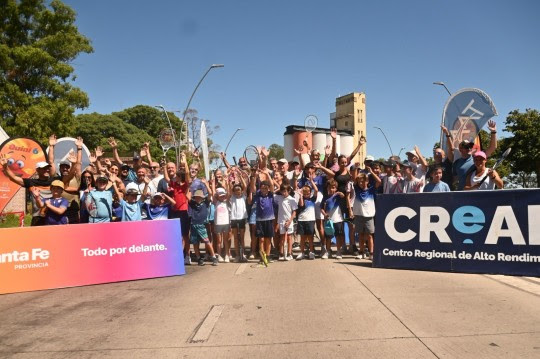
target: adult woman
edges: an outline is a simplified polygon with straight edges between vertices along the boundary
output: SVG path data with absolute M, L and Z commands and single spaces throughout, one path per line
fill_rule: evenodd
M 482 151 L 477 151 L 473 156 L 475 170 L 468 175 L 466 180 L 466 184 L 463 190 L 492 190 L 496 187 L 497 188 L 503 188 L 503 181 L 495 170 L 486 167 L 487 158 L 486 154 Z

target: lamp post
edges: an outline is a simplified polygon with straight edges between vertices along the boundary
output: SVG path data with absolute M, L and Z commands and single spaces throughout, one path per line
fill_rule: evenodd
M 399 158 L 401 154 L 401 152 L 406 148 L 402 147 L 399 152 L 398 155 Z
M 185 109 L 183 112 L 183 120 L 184 124 L 186 127 L 186 132 L 185 137 L 187 143 L 187 141 L 188 133 L 187 129 L 188 129 L 185 118 L 191 102 L 197 90 L 201 84 L 204 79 L 211 70 L 215 68 L 220 68 L 225 66 L 222 64 L 212 64 L 204 74 L 198 83 L 193 91 Z M 185 144 L 189 145 L 189 143 Z
M 227 152 L 227 150 L 232 140 L 239 131 L 244 130 L 243 128 L 237 128 L 236 130 L 230 138 L 228 142 L 224 151 L 224 154 L 228 153 Z M 223 164 L 223 159 L 222 162 Z
M 165 115 L 169 125 L 169 127 L 171 131 L 175 145 L 174 147 L 175 149 L 176 164 L 178 167 L 178 147 L 179 145 L 176 140 L 174 128 L 173 130 L 168 114 L 163 105 L 156 105 L 158 106 L 154 106 L 154 107 L 162 109 Z
M 451 93 L 447 87 L 443 82 L 433 82 L 434 86 L 435 85 L 443 86 L 449 95 L 450 97 L 451 95 Z M 443 132 L 441 127 L 440 140 L 440 144 L 441 148 L 445 148 L 443 146 Z M 445 125 L 444 124 L 444 114 L 441 120 L 441 126 Z
M 374 128 L 380 130 L 380 131 L 383 135 L 387 143 L 391 153 L 391 156 L 393 156 L 393 152 L 391 148 L 390 144 L 383 130 L 379 127 L 374 126 Z

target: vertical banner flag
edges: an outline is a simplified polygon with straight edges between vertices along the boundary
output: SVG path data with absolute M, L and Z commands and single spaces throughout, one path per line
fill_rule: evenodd
M 442 123 L 451 132 L 454 147 L 458 148 L 459 143 L 465 140 L 474 142 L 477 135 L 481 128 L 494 116 L 498 115 L 496 108 L 489 96 L 480 89 L 470 88 L 466 88 L 458 91 L 450 96 L 444 107 L 442 118 Z M 448 151 L 446 139 L 441 137 L 442 147 L 446 152 Z
M 56 146 L 54 148 L 54 152 L 55 164 L 58 170 L 60 162 L 67 159 L 70 154 L 77 155 L 76 144 L 75 145 L 76 139 L 69 137 L 64 137 L 57 140 Z M 83 143 L 82 160 L 82 169 L 84 170 L 90 163 L 89 157 L 90 153 L 89 149 Z M 49 149 L 47 148 L 47 154 Z
M 8 166 L 15 175 L 22 178 L 28 178 L 35 174 L 35 167 L 38 162 L 46 161 L 45 151 L 41 145 L 33 139 L 20 137 L 22 138 L 11 138 L 3 142 L 0 146 L 0 154 L 5 155 L 8 162 Z M 20 186 L 11 181 L 1 170 L 0 173 L 0 214 L 16 193 L 20 188 Z
M 208 148 L 207 135 L 206 126 L 204 121 L 201 121 L 200 135 L 201 147 L 202 151 L 205 170 L 205 176 L 208 181 L 210 179 L 209 172 L 209 159 Z

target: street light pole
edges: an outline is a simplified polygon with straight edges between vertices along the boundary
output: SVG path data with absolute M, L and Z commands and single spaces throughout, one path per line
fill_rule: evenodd
M 391 153 L 391 156 L 393 156 L 393 152 L 391 148 L 390 144 L 383 130 L 379 127 L 374 126 L 374 128 L 380 130 L 380 131 L 383 135 L 387 143 Z
M 188 133 L 187 128 L 188 130 L 187 124 L 185 119 L 187 111 L 189 108 L 191 102 L 197 90 L 208 73 L 214 68 L 220 68 L 225 66 L 222 64 L 212 64 L 204 74 L 193 91 L 185 109 L 183 113 L 183 120 L 184 124 L 186 127 L 186 132 L 185 137 L 187 142 Z M 189 143 L 185 143 L 188 145 L 189 147 Z
M 441 121 L 441 125 L 440 142 L 440 147 L 443 148 L 443 135 L 442 126 L 444 126 L 444 116 L 443 114 Z M 433 82 L 434 86 L 435 85 L 443 86 L 449 95 L 450 97 L 451 95 L 451 93 L 447 87 L 443 82 Z
M 406 148 L 402 147 L 399 152 L 398 155 L 399 158 L 401 153 L 401 152 Z

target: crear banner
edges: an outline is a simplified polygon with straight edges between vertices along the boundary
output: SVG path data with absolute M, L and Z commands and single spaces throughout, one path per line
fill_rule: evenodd
M 66 225 L 19 228 L 0 229 L 0 294 L 105 283 L 185 274 L 181 242 L 180 223 L 176 220 L 151 221 Z
M 41 145 L 32 138 L 9 138 L 0 145 L 0 154 L 5 155 L 8 161 L 8 166 L 15 175 L 24 178 L 30 178 L 35 172 L 35 167 L 38 162 L 46 161 L 45 151 Z M 20 186 L 9 180 L 2 170 L 0 173 L 0 214 L 20 188 Z
M 70 154 L 77 155 L 76 139 L 69 137 L 58 138 L 55 148 L 54 146 L 54 152 L 55 164 L 58 172 L 60 162 L 67 159 Z M 91 163 L 89 159 L 90 153 L 89 149 L 83 143 L 82 150 L 82 171 Z M 47 147 L 47 154 L 50 148 Z
M 540 276 L 540 189 L 532 190 L 509 190 L 380 195 L 376 201 L 376 223 L 374 267 L 428 270 L 454 272 L 491 273 L 514 275 Z
M 442 122 L 452 135 L 454 143 L 454 147 L 458 148 L 459 143 L 465 140 L 474 142 L 478 132 L 482 129 L 489 119 L 497 115 L 497 111 L 491 99 L 486 93 L 479 89 L 471 88 L 466 88 L 458 91 L 451 95 L 444 107 L 442 118 Z M 441 137 L 441 142 L 444 150 L 447 152 L 446 138 Z

